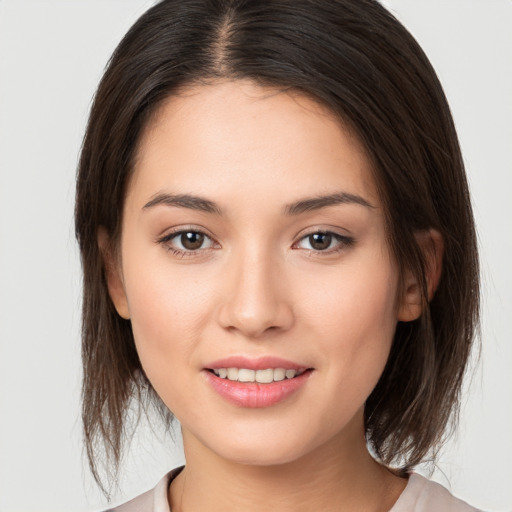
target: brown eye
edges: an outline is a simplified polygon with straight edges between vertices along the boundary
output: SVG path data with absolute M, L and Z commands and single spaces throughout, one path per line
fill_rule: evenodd
M 334 232 L 326 232 L 318 231 L 305 236 L 301 239 L 293 246 L 296 248 L 308 250 L 308 251 L 329 254 L 347 249 L 355 244 L 355 239 L 349 236 L 341 235 Z
M 195 232 L 185 232 L 181 233 L 179 237 L 179 241 L 182 247 L 187 250 L 193 251 L 201 248 L 205 240 L 205 236 L 203 233 Z
M 169 234 L 157 241 L 166 248 L 166 250 L 171 251 L 173 254 L 182 256 L 189 255 L 193 255 L 197 254 L 201 251 L 211 249 L 215 246 L 215 242 L 206 234 L 200 231 L 186 230 L 182 230 Z
M 332 234 L 326 233 L 313 233 L 315 234 L 309 235 L 308 240 L 310 245 L 312 249 L 320 251 L 325 250 L 331 247 L 333 237 Z

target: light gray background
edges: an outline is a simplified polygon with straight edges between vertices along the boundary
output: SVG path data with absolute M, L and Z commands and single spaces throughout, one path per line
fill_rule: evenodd
M 82 461 L 79 414 L 80 363 L 79 358 L 80 274 L 72 224 L 75 167 L 90 101 L 105 64 L 114 47 L 131 24 L 153 2 L 146 0 L 0 0 L 0 512 L 47 512 L 98 510 L 106 505 L 94 487 Z M 403 21 L 423 46 L 439 74 L 452 107 L 459 132 L 472 190 L 481 248 L 483 279 L 483 355 L 465 396 L 460 433 L 444 450 L 434 477 L 470 502 L 487 510 L 512 510 L 512 336 L 510 326 L 512 311 L 512 0 L 389 0 L 384 3 Z M 148 445 L 149 431 L 144 425 L 122 475 L 122 490 L 114 496 L 118 502 L 153 485 L 165 471 L 182 462 L 181 451 L 170 443 Z

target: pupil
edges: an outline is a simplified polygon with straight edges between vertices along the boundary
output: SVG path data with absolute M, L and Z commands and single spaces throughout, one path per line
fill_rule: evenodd
M 200 233 L 192 232 L 188 232 L 181 235 L 181 242 L 184 248 L 190 250 L 195 250 L 201 247 L 204 241 L 204 235 Z
M 310 243 L 313 248 L 317 250 L 323 250 L 328 249 L 330 245 L 332 240 L 332 235 L 328 234 L 318 233 L 309 236 L 310 240 Z

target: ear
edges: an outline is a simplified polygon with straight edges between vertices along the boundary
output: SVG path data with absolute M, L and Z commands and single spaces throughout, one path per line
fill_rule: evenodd
M 98 230 L 97 239 L 98 245 L 103 258 L 105 273 L 109 294 L 114 305 L 119 315 L 126 320 L 130 318 L 127 298 L 126 294 L 120 265 L 118 260 L 113 253 L 110 242 L 110 238 L 105 228 L 101 225 Z
M 442 236 L 439 231 L 432 229 L 415 233 L 416 240 L 423 253 L 425 264 L 425 274 L 428 297 L 428 302 L 432 299 L 437 288 L 441 277 L 444 248 L 444 244 Z M 404 277 L 404 291 L 398 312 L 398 320 L 405 322 L 416 320 L 421 315 L 424 306 L 422 298 L 422 285 L 413 274 L 410 270 L 407 270 Z

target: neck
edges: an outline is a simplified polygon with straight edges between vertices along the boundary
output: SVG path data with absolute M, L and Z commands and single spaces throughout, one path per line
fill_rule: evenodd
M 377 512 L 390 510 L 406 485 L 405 480 L 398 478 L 387 469 L 374 461 L 368 453 L 363 435 L 336 438 L 291 462 L 269 466 L 241 464 L 223 458 L 206 447 L 187 432 L 183 432 L 184 443 L 187 465 L 171 486 L 169 498 L 172 512 L 232 512 L 242 510 L 246 512 L 269 510 L 280 512 L 308 512 L 320 510 L 327 512 L 344 510 Z

